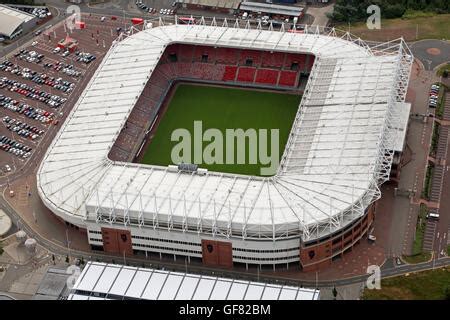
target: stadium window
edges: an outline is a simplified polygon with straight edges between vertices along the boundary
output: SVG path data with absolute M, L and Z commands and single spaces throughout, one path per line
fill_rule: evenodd
M 169 61 L 172 62 L 177 62 L 177 54 L 175 53 L 170 53 L 169 56 Z
M 208 61 L 208 54 L 202 54 L 202 59 L 200 60 L 204 63 L 207 63 Z
M 245 62 L 245 65 L 248 66 L 252 66 L 253 64 L 253 60 L 249 58 L 247 58 Z
M 299 70 L 299 66 L 298 62 L 294 62 L 291 64 L 291 68 L 290 68 L 291 70 L 295 71 Z

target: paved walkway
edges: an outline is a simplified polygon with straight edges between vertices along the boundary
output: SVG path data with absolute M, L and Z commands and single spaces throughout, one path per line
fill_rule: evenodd
M 431 251 L 437 256 L 445 256 L 448 239 L 448 234 L 450 226 L 450 173 L 449 169 L 450 159 L 450 120 L 450 95 L 448 92 L 445 97 L 443 117 L 445 121 L 441 121 L 438 144 L 436 154 L 436 162 L 432 182 L 432 192 L 438 193 L 436 197 L 439 204 L 437 208 L 431 209 L 430 212 L 439 213 L 439 220 L 432 220 L 428 219 L 425 233 L 428 238 L 424 243 L 423 250 Z M 432 241 L 429 240 L 432 236 Z
M 334 7 L 334 3 L 332 3 L 326 6 L 313 7 L 311 6 L 310 5 L 307 9 L 307 14 L 313 16 L 314 18 L 312 25 L 321 26 L 327 26 L 329 20 L 327 16 L 327 13 L 331 13 L 332 12 Z
M 399 190 L 409 191 L 413 192 L 411 198 L 404 196 L 398 196 L 393 200 L 392 207 L 392 223 L 390 230 L 389 242 L 387 248 L 389 255 L 396 256 L 407 255 L 411 254 L 415 233 L 416 224 L 420 206 L 419 207 L 428 158 L 429 148 L 431 140 L 433 117 L 427 117 L 425 123 L 422 117 L 417 118 L 410 118 L 406 141 L 407 145 L 411 151 L 410 161 L 405 164 L 401 169 L 400 180 L 397 186 Z M 421 69 L 417 62 L 413 65 L 410 83 L 407 94 L 406 101 L 412 103 L 411 114 L 428 114 L 428 94 L 430 86 L 436 79 L 432 73 Z M 381 201 L 386 200 L 382 198 Z

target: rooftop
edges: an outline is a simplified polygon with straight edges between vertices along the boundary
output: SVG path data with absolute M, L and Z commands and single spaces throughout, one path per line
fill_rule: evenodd
M 45 204 L 53 211 L 64 218 L 150 226 L 188 231 L 209 230 L 217 235 L 274 239 L 301 235 L 305 241 L 339 229 L 362 215 L 369 204 L 380 197 L 379 184 L 388 179 L 393 154 L 388 151 L 394 138 L 389 128 L 401 126 L 393 111 L 404 99 L 412 60 L 412 56 L 402 40 L 370 46 L 346 33 L 341 35 L 330 29 L 306 29 L 304 34 L 278 31 L 220 26 L 171 24 L 152 28 L 134 34 L 115 44 L 109 51 L 50 146 L 38 170 L 38 190 Z M 210 171 L 205 175 L 190 173 L 173 172 L 164 167 L 110 161 L 107 155 L 159 60 L 166 46 L 174 42 L 278 51 L 312 53 L 316 58 L 277 175 L 269 178 L 243 176 Z
M 303 12 L 304 8 L 297 6 L 292 6 L 277 4 L 271 4 L 256 2 L 244 1 L 246 2 L 242 2 L 239 8 L 242 11 L 262 12 L 263 13 L 276 14 L 280 15 L 287 16 L 299 17 Z
M 21 24 L 29 21 L 35 18 L 33 15 L 24 12 L 4 5 L 0 4 L 0 34 L 10 37 L 14 32 Z
M 319 290 L 248 281 L 167 271 L 109 264 L 94 262 L 88 262 L 75 284 L 67 300 L 106 300 L 110 299 L 117 300 L 133 299 L 152 300 L 319 300 Z

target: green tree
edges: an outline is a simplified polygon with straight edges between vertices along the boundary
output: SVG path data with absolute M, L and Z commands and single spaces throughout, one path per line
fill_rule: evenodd
M 368 18 L 367 9 L 370 5 L 378 5 L 381 10 L 381 18 L 399 18 L 403 16 L 407 10 L 431 12 L 438 13 L 436 14 L 450 13 L 450 1 L 446 0 L 337 0 L 332 14 L 328 15 L 332 20 L 338 22 L 348 22 L 363 21 Z

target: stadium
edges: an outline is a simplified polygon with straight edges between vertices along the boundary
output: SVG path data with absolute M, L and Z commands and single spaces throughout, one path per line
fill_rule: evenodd
M 370 44 L 345 32 L 319 27 L 306 27 L 302 33 L 258 25 L 222 22 L 202 18 L 197 24 L 183 24 L 176 18 L 170 22 L 161 19 L 145 23 L 143 30 L 132 29 L 129 35 L 123 35 L 113 44 L 47 151 L 37 173 L 37 185 L 42 202 L 59 218 L 84 230 L 92 248 L 112 253 L 180 256 L 199 260 L 210 266 L 231 267 L 237 264 L 288 267 L 291 263 L 309 271 L 326 265 L 349 250 L 369 233 L 374 217 L 376 201 L 381 196 L 379 186 L 389 179 L 393 161 L 403 149 L 410 107 L 405 98 L 413 57 L 403 40 Z M 246 172 L 177 165 L 164 165 L 167 161 L 141 161 L 153 148 L 148 136 L 154 136 L 155 141 L 173 107 L 168 96 L 175 98 L 185 82 L 199 86 L 219 86 L 233 90 L 266 90 L 283 95 L 299 95 L 294 114 L 280 120 L 288 128 L 278 168 L 273 176 L 259 176 Z M 186 103 L 186 118 L 190 111 Z

